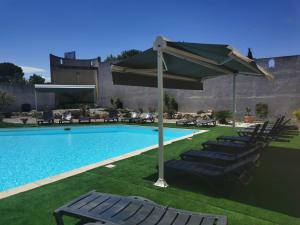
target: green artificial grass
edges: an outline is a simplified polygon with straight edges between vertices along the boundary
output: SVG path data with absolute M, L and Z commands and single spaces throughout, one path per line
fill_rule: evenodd
M 229 184 L 219 189 L 227 189 L 226 194 L 216 194 L 200 180 L 191 177 L 173 176 L 167 179 L 169 188 L 159 188 L 152 185 L 156 180 L 157 150 L 152 150 L 137 156 L 114 163 L 117 167 L 111 168 L 101 167 L 42 187 L 0 200 L 0 224 L 11 225 L 46 225 L 55 224 L 52 213 L 58 207 L 78 196 L 92 190 L 123 195 L 136 195 L 148 198 L 158 203 L 182 209 L 215 214 L 227 215 L 229 225 L 300 225 L 300 171 L 298 167 L 300 160 L 300 135 L 294 137 L 288 142 L 284 140 L 274 142 L 261 154 L 260 167 L 255 169 L 253 179 L 247 187 Z M 184 140 L 165 146 L 165 160 L 178 158 L 180 153 L 190 149 L 199 149 L 202 142 L 216 138 L 217 136 L 234 134 L 236 130 L 226 127 L 215 127 L 206 133 L 194 136 L 191 140 Z M 66 224 L 75 224 L 76 220 L 66 218 Z M 170 127 L 176 126 L 170 123 Z

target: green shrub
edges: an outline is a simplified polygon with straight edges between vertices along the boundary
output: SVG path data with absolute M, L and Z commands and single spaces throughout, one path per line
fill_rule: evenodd
M 256 114 L 261 118 L 266 118 L 268 114 L 268 104 L 262 103 L 257 103 L 256 106 Z
M 173 118 L 174 115 L 177 111 L 178 113 L 178 107 L 179 107 L 177 102 L 175 98 L 176 97 L 171 96 L 166 93 L 164 95 L 164 113 L 167 113 L 168 114 L 168 118 Z
M 221 124 L 225 124 L 229 123 L 227 121 L 227 119 L 232 118 L 232 112 L 227 110 L 224 110 L 220 111 L 215 112 L 215 114 L 214 114 L 216 118 L 219 122 Z
M 246 111 L 245 116 L 251 116 L 251 111 L 252 111 L 250 107 L 246 107 L 245 110 Z
M 300 108 L 296 110 L 293 112 L 293 115 L 298 119 L 296 120 L 300 120 Z
M 14 97 L 5 92 L 0 91 L 0 111 L 1 111 L 8 107 L 9 105 L 13 103 L 15 99 L 14 98 Z
M 123 104 L 121 100 L 119 99 L 121 98 L 115 97 L 114 97 L 110 99 L 111 104 L 113 108 L 118 109 L 122 109 L 123 108 Z

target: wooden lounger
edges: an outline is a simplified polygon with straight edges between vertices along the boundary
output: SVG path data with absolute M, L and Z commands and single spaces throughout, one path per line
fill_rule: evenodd
M 169 225 L 173 224 L 184 225 L 227 225 L 227 220 L 225 216 L 219 216 L 199 213 L 175 209 L 160 205 L 146 199 L 137 197 L 127 197 L 96 192 L 92 191 L 75 199 L 67 204 L 55 210 L 54 214 L 57 225 L 64 225 L 63 216 L 68 216 L 77 218 L 87 223 L 90 222 L 100 222 L 100 224 L 113 225 L 135 225 L 139 224 L 142 225 Z

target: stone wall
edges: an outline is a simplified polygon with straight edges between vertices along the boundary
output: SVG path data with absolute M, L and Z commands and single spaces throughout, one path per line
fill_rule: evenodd
M 27 103 L 25 104 L 30 104 L 32 109 L 35 109 L 35 107 L 34 86 L 30 85 L 24 85 L 0 84 L 0 91 L 2 91 L 7 93 L 14 97 L 14 102 L 4 111 L 13 112 L 17 112 L 21 111 L 21 105 Z M 49 105 L 50 108 L 54 108 L 54 95 L 50 93 L 38 93 L 37 97 L 38 99 L 38 109 L 42 109 Z
M 264 78 L 245 76 L 238 76 L 236 85 L 237 101 L 237 114 L 240 118 L 244 115 L 246 107 L 250 107 L 254 113 L 256 103 L 267 103 L 269 108 L 269 116 L 274 117 L 280 114 L 289 114 L 295 109 L 300 107 L 300 56 L 289 56 L 285 57 L 279 57 L 258 59 L 257 63 L 270 71 L 275 77 L 274 82 Z M 232 76 L 224 76 L 216 78 L 210 79 L 204 81 L 204 91 L 170 90 L 166 89 L 166 92 L 174 96 L 179 104 L 179 111 L 184 112 L 196 112 L 200 110 L 214 109 L 215 110 L 232 110 Z M 157 94 L 155 88 L 138 87 L 113 85 L 112 80 L 112 76 L 110 72 L 110 65 L 107 63 L 102 63 L 100 67 L 99 88 L 99 95 L 98 104 L 104 107 L 110 106 L 110 97 L 119 97 L 126 107 L 134 109 L 142 108 L 146 110 L 150 107 L 157 108 Z
M 291 114 L 292 111 L 300 107 L 300 56 L 292 56 L 269 58 L 258 59 L 257 63 L 272 72 L 275 78 L 273 82 L 264 78 L 245 76 L 238 76 L 236 85 L 237 101 L 237 113 L 240 118 L 244 115 L 246 107 L 250 107 L 254 113 L 256 103 L 267 103 L 269 108 L 269 116 L 274 117 L 280 114 Z M 166 92 L 174 96 L 179 104 L 179 111 L 184 112 L 196 112 L 200 110 L 214 109 L 215 110 L 232 110 L 232 76 L 224 76 L 216 78 L 210 79 L 204 81 L 204 90 L 200 91 L 176 90 L 166 89 Z M 111 72 L 109 63 L 101 63 L 99 70 L 99 90 L 98 105 L 105 107 L 109 107 L 111 97 L 119 97 L 126 108 L 137 109 L 142 108 L 147 111 L 149 107 L 157 109 L 157 92 L 156 88 L 113 85 Z M 0 84 L 0 90 L 7 92 L 14 96 L 16 100 L 8 109 L 10 111 L 20 111 L 22 103 L 30 103 L 34 109 L 34 90 L 33 86 L 27 85 L 18 85 Z M 39 109 L 42 109 L 47 105 L 54 108 L 54 95 L 50 93 L 38 93 Z

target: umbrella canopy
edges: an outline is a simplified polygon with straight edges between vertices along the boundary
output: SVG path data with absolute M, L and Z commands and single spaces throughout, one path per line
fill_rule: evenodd
M 176 42 L 171 41 L 159 36 L 154 43 L 153 48 L 147 50 L 138 55 L 113 64 L 112 68 L 113 83 L 117 85 L 129 85 L 151 87 L 158 87 L 158 116 L 159 138 L 159 144 L 158 179 L 155 185 L 161 187 L 167 187 L 167 183 L 164 179 L 163 132 L 163 88 L 183 89 L 194 90 L 203 90 L 203 79 L 213 78 L 222 75 L 233 74 L 233 115 L 236 111 L 235 94 L 235 78 L 237 74 L 241 74 L 255 76 L 268 77 L 272 78 L 272 75 L 265 71 L 260 67 L 251 59 L 242 55 L 229 45 L 203 44 L 196 43 Z M 235 123 L 235 119 L 233 119 L 233 126 Z
M 166 46 L 162 49 L 163 55 L 164 88 L 199 90 L 203 90 L 203 85 L 202 80 L 228 74 L 238 74 L 273 77 L 271 75 L 260 67 L 251 59 L 242 55 L 229 45 L 191 43 L 183 42 L 175 42 L 162 38 Z M 140 54 L 113 64 L 112 69 L 113 83 L 119 85 L 126 85 L 152 87 L 157 87 L 157 52 L 151 48 Z

